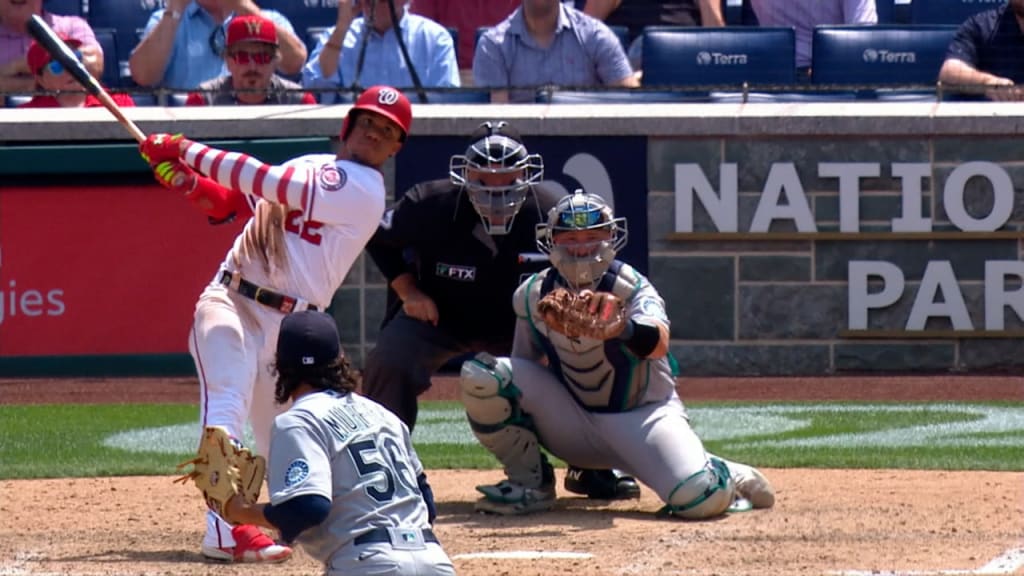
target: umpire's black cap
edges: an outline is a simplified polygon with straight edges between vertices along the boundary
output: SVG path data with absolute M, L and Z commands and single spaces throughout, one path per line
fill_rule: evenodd
M 281 323 L 278 339 L 276 363 L 278 367 L 301 368 L 326 366 L 336 360 L 341 355 L 340 339 L 334 319 L 326 313 L 311 311 L 302 311 L 286 315 Z

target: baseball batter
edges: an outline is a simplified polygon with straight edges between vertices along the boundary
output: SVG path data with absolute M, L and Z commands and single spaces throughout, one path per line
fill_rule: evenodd
M 237 496 L 227 503 L 226 518 L 280 530 L 283 540 L 299 542 L 309 555 L 324 563 L 327 575 L 454 575 L 454 567 L 429 526 L 435 514 L 432 493 L 407 427 L 388 409 L 353 392 L 359 382 L 341 353 L 335 321 L 327 314 L 306 310 L 285 317 L 281 323 L 276 356 L 277 380 L 274 397 L 279 406 L 294 401 L 290 409 L 275 418 L 271 436 L 270 460 L 268 464 L 270 503 L 250 505 Z
M 219 150 L 178 136 L 152 135 L 141 145 L 143 156 L 154 166 L 159 181 L 173 187 L 184 188 L 189 198 L 214 219 L 224 218 L 237 208 L 240 192 L 253 206 L 253 214 L 198 301 L 188 344 L 199 376 L 201 425 L 224 425 L 232 435 L 241 439 L 247 416 L 252 425 L 258 454 L 268 454 L 271 422 L 281 409 L 273 401 L 274 378 L 270 371 L 282 316 L 293 312 L 325 309 L 377 226 L 384 211 L 386 194 L 380 167 L 402 147 L 411 123 L 411 108 L 406 97 L 393 88 L 378 86 L 365 91 L 346 115 L 341 132 L 342 145 L 338 155 L 306 155 L 277 166 L 267 165 L 247 155 Z M 229 526 L 210 512 L 201 554 L 211 559 L 225 561 L 269 562 L 285 560 L 292 549 L 275 544 L 253 526 Z
M 494 485 L 476 487 L 485 496 L 476 504 L 479 510 L 502 514 L 521 514 L 550 508 L 555 498 L 553 472 L 540 447 L 562 459 L 589 468 L 619 468 L 655 490 L 665 503 L 664 513 L 688 519 L 709 518 L 725 513 L 742 496 L 739 506 L 771 507 L 775 496 L 767 479 L 755 469 L 710 455 L 689 424 L 685 408 L 677 395 L 671 358 L 668 354 L 669 324 L 663 300 L 645 276 L 614 258 L 628 240 L 625 218 L 615 218 L 609 206 L 598 196 L 578 191 L 562 199 L 549 213 L 546 223 L 538 226 L 538 248 L 549 255 L 552 266 L 526 280 L 515 292 L 513 303 L 518 317 L 511 359 L 480 355 L 463 365 L 461 376 L 462 398 L 475 436 L 502 462 L 508 478 Z M 558 286 L 578 292 L 590 289 L 609 301 L 621 300 L 627 320 L 607 340 L 568 336 L 557 331 L 538 310 L 538 301 Z

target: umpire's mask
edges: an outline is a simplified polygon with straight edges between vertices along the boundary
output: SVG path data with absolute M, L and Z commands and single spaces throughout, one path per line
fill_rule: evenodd
M 539 154 L 528 154 L 518 133 L 505 122 L 483 122 L 471 137 L 471 143 L 464 154 L 451 156 L 450 165 L 450 176 L 452 183 L 464 188 L 487 233 L 493 235 L 507 234 L 511 229 L 515 217 L 525 201 L 531 185 L 538 183 L 543 176 L 543 161 Z

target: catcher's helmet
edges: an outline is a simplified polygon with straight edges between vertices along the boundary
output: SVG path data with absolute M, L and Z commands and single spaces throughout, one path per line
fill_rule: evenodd
M 362 93 L 348 112 L 343 122 L 341 133 L 341 140 L 345 141 L 354 125 L 354 118 L 361 112 L 372 112 L 380 115 L 398 124 L 402 131 L 401 142 L 405 140 L 411 127 L 412 119 L 411 105 L 407 97 L 397 89 L 388 86 L 378 85 L 369 88 Z
M 450 177 L 453 184 L 464 187 L 474 208 L 480 217 L 488 234 L 496 235 L 507 234 L 511 229 L 514 218 L 523 204 L 532 185 L 538 183 L 543 175 L 543 161 L 539 154 L 529 154 L 518 133 L 503 121 L 483 122 L 471 137 L 471 143 L 464 154 L 452 156 L 450 162 Z M 510 182 L 492 186 L 480 180 L 481 175 L 506 175 L 512 178 Z
M 552 264 L 565 280 L 576 288 L 585 288 L 600 280 L 611 264 L 618 252 L 625 246 L 628 234 L 626 218 L 615 218 L 611 208 L 600 196 L 586 193 L 578 188 L 573 194 L 565 196 L 548 212 L 547 223 L 537 224 L 537 245 L 539 250 L 548 255 Z M 557 242 L 559 234 L 578 231 L 608 231 L 608 237 L 579 243 Z

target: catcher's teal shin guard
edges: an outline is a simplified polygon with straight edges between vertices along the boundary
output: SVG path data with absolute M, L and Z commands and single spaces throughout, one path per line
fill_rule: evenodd
M 511 362 L 508 358 L 497 358 L 485 353 L 481 353 L 463 364 L 460 376 L 461 398 L 474 434 L 483 446 L 493 453 L 504 466 L 510 481 L 528 488 L 538 488 L 543 484 L 542 469 L 543 458 L 531 418 L 522 412 L 518 404 L 519 390 L 513 385 Z
M 725 513 L 735 498 L 735 485 L 730 475 L 728 466 L 721 460 L 710 456 L 705 468 L 693 474 L 678 484 L 668 496 L 666 505 L 660 510 L 659 514 L 670 515 L 686 519 L 703 519 L 715 517 Z

